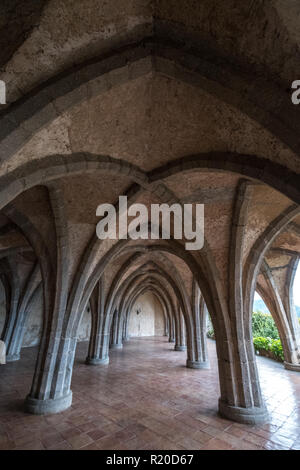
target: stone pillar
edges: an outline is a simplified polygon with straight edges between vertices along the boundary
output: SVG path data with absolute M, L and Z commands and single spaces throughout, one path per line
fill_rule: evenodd
M 12 272 L 10 268 L 9 263 L 2 263 L 2 270 L 1 279 L 5 290 L 6 304 L 6 315 L 5 322 L 1 337 L 0 339 L 5 343 L 6 349 L 6 361 L 9 362 L 19 360 L 20 356 L 15 354 L 11 354 L 11 342 L 14 330 L 14 326 L 17 318 L 18 306 L 20 295 L 20 286 L 18 278 Z
M 276 271 L 272 272 L 266 261 L 263 262 L 260 274 L 258 278 L 257 289 L 260 294 L 263 298 L 271 313 L 276 324 L 282 344 L 284 355 L 284 365 L 287 370 L 300 371 L 300 330 L 293 300 L 293 286 L 295 274 L 297 269 L 298 261 L 298 257 L 292 257 L 288 264 L 284 263 L 283 266 L 276 266 Z M 275 257 L 278 256 L 278 252 L 274 252 Z M 268 256 L 272 257 L 272 251 Z
M 175 351 L 186 351 L 187 347 L 186 346 L 186 340 L 185 323 L 183 315 L 180 309 L 180 307 L 178 303 L 177 302 L 177 306 L 176 327 L 176 342 L 174 348 Z
M 175 343 L 175 322 L 174 313 L 171 317 L 169 335 L 169 342 L 171 343 Z
M 59 288 L 51 275 L 48 279 L 44 277 L 46 284 L 43 289 L 44 295 L 44 324 L 43 333 L 40 346 L 31 390 L 25 401 L 25 410 L 34 414 L 50 414 L 59 412 L 64 410 L 71 406 L 72 400 L 72 393 L 70 389 L 70 381 L 66 381 L 67 371 L 72 370 L 74 357 L 76 346 L 76 338 L 65 338 L 62 333 L 66 307 L 67 295 L 67 291 L 66 286 L 62 283 Z M 57 292 L 53 299 L 53 292 Z
M 30 392 L 25 401 L 25 411 L 36 414 L 46 414 L 59 412 L 69 407 L 72 402 L 72 394 L 69 384 L 65 379 L 67 371 L 70 367 L 69 358 L 71 350 L 74 354 L 77 339 L 68 338 L 63 335 L 69 285 L 69 254 L 67 218 L 64 209 L 63 191 L 57 187 L 52 188 L 48 185 L 50 202 L 55 230 L 51 222 L 46 232 L 43 227 L 43 235 L 39 232 L 39 227 L 32 222 L 25 214 L 18 211 L 16 207 L 10 206 L 6 208 L 6 214 L 12 222 L 18 225 L 34 249 L 35 254 L 38 260 L 43 282 L 43 292 L 44 296 L 43 309 L 43 331 Z M 51 246 L 45 241 L 48 236 L 48 243 L 55 236 L 55 243 Z M 53 227 L 53 232 L 49 227 Z
M 221 416 L 234 421 L 247 424 L 261 424 L 267 421 L 268 414 L 261 392 L 252 340 L 244 339 L 239 335 L 232 335 L 228 342 L 228 338 L 219 331 L 216 336 L 218 355 L 218 364 L 220 381 L 221 395 L 219 401 L 219 412 Z
M 117 344 L 122 344 L 123 346 L 124 336 L 124 315 L 121 308 L 118 308 L 118 331 L 117 340 Z
M 169 321 L 167 313 L 165 316 L 164 332 L 164 336 L 168 337 L 169 335 Z
M 128 332 L 129 320 L 129 313 L 127 309 L 122 315 L 123 319 L 123 327 L 122 338 L 122 342 L 127 341 L 129 341 L 130 337 Z
M 12 339 L 10 349 L 10 354 L 17 359 L 20 358 L 20 355 L 24 337 L 27 328 L 26 323 L 28 317 L 28 313 L 30 310 L 31 305 L 34 301 L 36 297 L 42 295 L 42 284 L 40 283 L 35 287 L 34 291 L 30 293 L 30 297 L 28 297 L 26 304 L 23 309 L 19 312 L 16 325 Z
M 261 392 L 253 344 L 251 322 L 252 301 L 254 294 L 253 286 L 251 292 L 244 293 L 243 276 L 243 263 L 244 235 L 247 222 L 249 202 L 250 202 L 253 188 L 248 182 L 242 181 L 237 188 L 232 220 L 230 246 L 228 261 L 227 289 L 222 293 L 221 284 L 217 278 L 210 284 L 211 296 L 206 296 L 205 300 L 212 319 L 216 338 L 221 395 L 219 401 L 219 412 L 221 416 L 238 422 L 250 424 L 257 424 L 265 422 L 268 417 L 267 410 Z M 218 285 L 219 297 L 216 296 L 216 290 Z
M 299 262 L 299 257 L 293 257 L 290 262 L 287 269 L 286 279 L 284 293 L 283 298 L 283 302 L 285 309 L 286 314 L 289 325 L 291 336 L 292 348 L 289 360 L 284 362 L 284 365 L 286 369 L 295 371 L 300 372 L 300 327 L 294 304 L 293 293 L 294 281 L 297 269 Z
M 119 330 L 120 324 L 120 319 L 119 317 L 120 315 L 118 310 L 115 310 L 112 321 L 111 327 L 112 333 L 112 337 L 111 335 L 112 340 L 110 346 L 111 349 L 123 349 L 122 338 L 120 338 Z
M 109 352 L 110 332 L 105 330 L 105 324 L 103 300 L 103 292 L 101 278 L 96 285 L 90 299 L 91 315 L 92 321 L 88 355 L 86 359 L 86 364 L 91 365 L 109 364 Z
M 10 316 L 8 322 L 11 327 L 6 332 L 8 336 L 6 340 L 7 342 L 7 362 L 15 361 L 20 359 L 20 353 L 26 328 L 26 321 L 30 303 L 33 297 L 33 295 L 37 293 L 38 286 L 40 282 L 40 272 L 38 264 L 36 264 L 28 276 L 27 280 L 24 285 L 22 291 L 20 291 L 17 300 L 17 304 L 14 304 L 15 314 Z
M 193 306 L 192 311 L 193 335 L 192 342 L 192 351 L 189 351 L 190 358 L 187 359 L 187 364 L 186 364 L 188 368 L 203 369 L 209 368 L 209 363 L 207 349 L 207 338 L 206 334 L 207 324 L 207 309 L 204 300 L 197 283 L 194 278 L 193 283 L 192 302 Z

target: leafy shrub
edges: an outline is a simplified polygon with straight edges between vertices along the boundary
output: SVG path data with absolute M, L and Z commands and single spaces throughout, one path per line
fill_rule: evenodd
M 216 339 L 215 338 L 214 330 L 211 318 L 209 314 L 208 313 L 207 322 L 207 329 L 206 333 L 208 338 L 212 339 Z
M 280 361 L 284 361 L 284 356 L 281 341 L 278 339 L 273 339 L 269 337 L 257 337 L 253 339 L 254 349 L 255 347 L 256 352 L 266 352 L 271 354 L 269 355 Z
M 282 361 L 284 361 L 284 355 L 282 345 L 280 340 L 272 340 L 271 351 L 276 357 L 278 359 Z
M 261 337 L 255 337 L 253 340 L 254 347 L 256 351 L 262 350 L 269 351 L 271 348 L 272 340 L 271 338 Z
M 256 353 L 260 352 L 264 353 L 268 356 L 280 361 L 284 361 L 284 356 L 281 342 L 279 338 L 279 334 L 274 321 L 270 315 L 265 314 L 261 312 L 254 312 L 252 318 L 252 322 L 253 342 Z M 211 321 L 208 322 L 207 336 L 212 339 L 215 339 L 213 327 Z M 300 317 L 299 322 L 300 324 Z
M 265 352 L 276 360 L 283 361 L 284 357 L 282 346 L 277 328 L 273 319 L 270 315 L 264 314 L 261 312 L 254 312 L 252 318 L 252 322 L 253 342 L 256 352 Z
M 207 330 L 207 336 L 208 338 L 215 339 L 214 330 L 212 326 L 212 324 Z
M 253 312 L 252 319 L 252 329 L 253 337 L 262 337 L 266 338 L 279 339 L 279 336 L 277 328 L 273 319 L 271 316 L 258 311 L 259 312 Z

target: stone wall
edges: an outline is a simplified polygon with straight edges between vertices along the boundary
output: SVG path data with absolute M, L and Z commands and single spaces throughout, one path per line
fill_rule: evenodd
M 25 333 L 22 347 L 30 347 L 37 346 L 40 340 L 42 329 L 43 318 L 42 317 L 42 294 L 38 295 L 35 300 L 32 304 L 27 320 Z M 82 318 L 79 328 L 78 337 L 78 341 L 88 341 L 90 336 L 91 322 L 91 317 L 90 313 L 86 310 Z M 5 319 L 5 294 L 3 286 L 0 281 L 0 334 L 1 336 L 4 325 Z
M 128 329 L 129 336 L 152 336 L 156 335 L 160 336 L 164 334 L 164 321 L 163 312 L 160 304 L 156 298 L 153 294 L 149 292 L 144 294 L 138 298 L 134 305 L 130 314 L 129 323 L 129 331 Z M 137 316 L 137 309 L 141 310 Z
M 43 303 L 43 296 L 42 291 L 39 296 L 37 296 L 30 309 L 27 320 L 26 325 L 26 329 L 23 341 L 22 347 L 29 347 L 36 346 L 39 344 L 42 332 L 43 324 L 43 313 L 42 315 L 43 309 L 42 305 Z
M 161 305 L 155 296 L 149 292 L 139 297 L 135 303 L 130 316 L 129 323 L 129 336 L 162 336 L 164 333 L 164 317 Z M 31 347 L 39 345 L 42 329 L 42 294 L 40 294 L 32 304 L 27 321 L 27 326 L 22 347 Z M 78 337 L 78 341 L 88 341 L 90 336 L 91 324 L 91 315 L 87 308 L 83 315 L 79 328 Z M 0 336 L 3 330 L 5 319 L 5 295 L 2 283 L 0 281 Z M 136 311 L 139 306 L 142 312 L 137 316 Z
M 90 337 L 91 325 L 91 314 L 89 309 L 86 309 L 84 313 L 79 326 L 78 337 L 78 342 L 84 341 L 88 341 Z
M 22 347 L 30 347 L 38 345 L 40 340 L 42 329 L 42 321 L 43 323 L 42 314 L 42 293 L 36 297 L 31 306 L 28 316 L 26 324 L 26 331 L 24 336 L 23 343 Z M 0 281 L 0 334 L 1 336 L 4 325 L 5 319 L 5 295 L 3 286 Z
M 0 335 L 2 334 L 5 318 L 5 295 L 4 288 L 1 282 L 0 283 Z

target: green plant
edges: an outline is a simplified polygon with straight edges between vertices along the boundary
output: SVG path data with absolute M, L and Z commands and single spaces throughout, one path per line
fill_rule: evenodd
M 252 317 L 252 321 L 253 343 L 256 353 L 262 353 L 266 355 L 280 361 L 284 361 L 284 356 L 281 342 L 279 338 L 279 334 L 274 321 L 270 315 L 259 312 L 254 312 Z M 215 338 L 213 327 L 211 321 L 208 322 L 207 336 L 212 339 L 216 339 Z M 299 321 L 300 324 L 300 318 Z
M 278 339 L 273 339 L 269 337 L 257 337 L 253 339 L 253 341 L 254 347 L 256 352 L 263 352 L 263 351 L 267 352 L 276 359 L 282 361 L 284 360 L 284 356 L 281 341 Z
M 207 330 L 207 337 L 213 339 L 215 339 L 214 330 L 212 326 Z
M 284 361 L 284 355 L 282 345 L 280 340 L 272 340 L 271 350 L 276 357 L 282 361 Z
M 271 338 L 261 337 L 255 337 L 253 340 L 254 347 L 256 351 L 262 350 L 269 351 L 271 347 L 272 341 L 272 339 Z
M 253 337 L 262 337 L 266 338 L 266 337 L 274 339 L 279 339 L 279 334 L 277 328 L 273 319 L 270 315 L 258 311 L 253 313 L 252 318 L 252 329 Z

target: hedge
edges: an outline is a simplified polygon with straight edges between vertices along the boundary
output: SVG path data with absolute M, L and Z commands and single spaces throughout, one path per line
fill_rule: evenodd
M 269 315 L 258 311 L 253 313 L 252 320 L 252 325 L 253 341 L 254 347 L 256 354 L 260 354 L 271 358 L 280 361 L 284 361 L 284 356 L 281 342 L 279 338 L 279 334 L 273 318 Z M 212 339 L 215 339 L 214 330 L 211 322 L 209 318 L 207 336 Z M 299 322 L 300 324 L 300 317 Z
M 254 338 L 256 337 L 271 338 L 277 340 L 279 339 L 279 334 L 277 328 L 273 319 L 270 315 L 258 311 L 253 313 L 252 318 L 252 333 Z
M 266 355 L 266 356 L 282 362 L 284 361 L 284 356 L 281 341 L 278 339 L 273 339 L 269 337 L 254 337 L 253 342 L 256 353 L 262 353 L 262 355 Z

